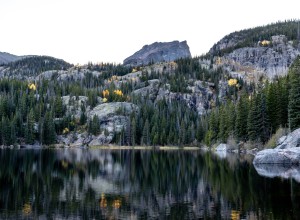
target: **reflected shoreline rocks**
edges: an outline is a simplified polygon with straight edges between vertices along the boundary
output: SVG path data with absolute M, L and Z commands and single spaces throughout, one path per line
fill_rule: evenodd
M 300 183 L 300 166 L 294 165 L 274 164 L 254 164 L 254 166 L 258 174 L 262 176 L 271 178 L 280 177 L 285 179 L 289 179 L 292 178 L 299 183 Z

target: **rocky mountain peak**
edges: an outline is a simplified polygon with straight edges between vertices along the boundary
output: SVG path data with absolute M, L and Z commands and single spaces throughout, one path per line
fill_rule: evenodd
M 181 42 L 177 41 L 173 41 L 171 42 L 156 42 L 152 44 L 143 46 L 141 50 L 138 51 L 129 57 L 124 60 L 123 64 L 126 65 L 137 66 L 142 65 L 146 65 L 150 63 L 154 63 L 166 61 L 173 61 L 177 59 L 182 58 L 191 57 L 191 55 L 187 41 L 183 41 Z

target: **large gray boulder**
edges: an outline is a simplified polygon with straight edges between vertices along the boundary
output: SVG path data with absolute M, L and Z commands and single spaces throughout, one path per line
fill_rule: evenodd
M 277 140 L 278 146 L 275 148 L 278 149 L 288 149 L 298 147 L 300 146 L 300 129 L 296 129 L 291 133 L 286 136 L 281 137 L 278 141 Z
M 186 41 L 178 42 L 180 41 L 175 41 L 171 42 L 156 42 L 150 45 L 145 45 L 143 48 L 124 60 L 123 64 L 125 65 L 138 66 L 143 65 L 147 65 L 150 63 L 155 62 L 153 63 L 168 61 L 173 61 L 177 59 L 182 58 L 191 57 L 191 54 L 189 48 Z
M 269 149 L 263 150 L 257 153 L 253 161 L 254 164 L 299 164 L 300 160 L 300 148 L 290 148 L 288 149 Z
M 231 149 L 229 145 L 222 143 L 220 144 L 216 147 L 215 151 L 225 151 L 225 152 Z

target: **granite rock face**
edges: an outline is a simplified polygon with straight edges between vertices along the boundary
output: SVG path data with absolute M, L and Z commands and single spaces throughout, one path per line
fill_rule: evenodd
M 300 53 L 300 52 L 294 41 L 289 41 L 285 35 L 276 35 L 267 40 L 256 42 L 252 47 L 245 47 L 234 49 L 240 42 L 241 36 L 226 37 L 217 43 L 210 51 L 211 54 L 219 54 L 216 52 L 223 50 L 227 50 L 231 48 L 230 52 L 221 57 L 216 58 L 217 64 L 222 66 L 226 68 L 230 73 L 238 74 L 243 73 L 239 77 L 243 77 L 248 74 L 252 75 L 252 77 L 264 75 L 269 78 L 272 79 L 277 76 L 282 76 L 286 75 L 290 66 Z
M 267 77 L 272 78 L 276 76 L 283 76 L 287 74 L 288 69 L 292 63 L 300 53 L 297 49 L 293 47 L 293 41 L 288 42 L 287 38 L 283 35 L 277 36 L 272 36 L 270 45 L 266 47 L 261 46 L 253 47 L 248 47 L 242 48 L 235 50 L 226 56 L 226 57 L 239 64 L 243 66 L 246 66 L 265 73 Z
M 156 42 L 150 45 L 146 45 L 140 50 L 135 53 L 131 56 L 125 59 L 123 63 L 125 65 L 138 66 L 143 65 L 147 65 L 150 63 L 154 63 L 166 61 L 173 61 L 177 59 L 182 58 L 191 57 L 191 54 L 189 48 L 186 41 L 178 42 L 180 41 L 174 41 L 172 42 Z

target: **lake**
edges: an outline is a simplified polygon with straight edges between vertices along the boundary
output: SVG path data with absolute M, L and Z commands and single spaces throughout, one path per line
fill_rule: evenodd
M 28 150 L 6 150 L 0 150 L 0 219 L 7 219 L 298 219 L 300 215 L 300 185 L 295 179 L 273 178 L 260 176 L 252 164 L 253 157 L 249 155 L 240 156 L 232 155 L 221 157 L 208 152 L 175 150 L 171 151 L 139 150 L 62 149 Z

